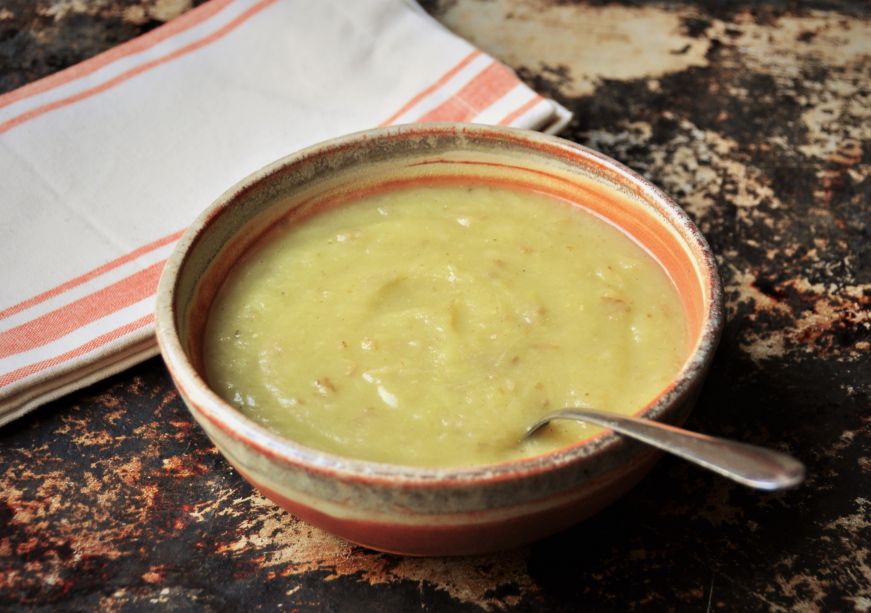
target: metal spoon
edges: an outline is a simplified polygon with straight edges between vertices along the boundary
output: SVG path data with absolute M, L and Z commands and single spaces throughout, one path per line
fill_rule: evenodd
M 778 490 L 796 486 L 804 480 L 805 468 L 803 464 L 789 455 L 757 446 L 721 438 L 712 437 L 646 419 L 622 416 L 602 411 L 584 408 L 571 408 L 549 414 L 529 428 L 524 437 L 524 441 L 551 421 L 561 419 L 584 421 L 605 427 L 663 450 L 676 455 L 744 485 L 763 490 Z

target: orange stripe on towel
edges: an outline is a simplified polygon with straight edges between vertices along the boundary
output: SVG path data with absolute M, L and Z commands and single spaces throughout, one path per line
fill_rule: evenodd
M 90 74 L 119 59 L 148 50 L 166 39 L 198 25 L 230 4 L 232 0 L 213 0 L 193 9 L 157 28 L 132 40 L 54 74 L 23 86 L 0 97 L 0 108 L 49 90 Z
M 95 338 L 76 348 L 58 356 L 28 365 L 0 376 L 0 388 L 7 386 L 23 378 L 53 367 L 58 366 L 70 360 L 95 350 L 125 335 L 144 327 L 154 321 L 154 314 L 150 314 Z
M 439 106 L 420 117 L 417 121 L 425 122 L 446 121 L 466 121 L 474 117 L 503 96 L 517 85 L 518 81 L 512 71 L 502 64 L 494 61 L 454 95 Z
M 535 97 L 504 117 L 499 123 L 499 125 L 507 126 L 541 102 L 544 99 L 540 96 L 536 95 Z
M 165 56 L 145 63 L 129 70 L 97 86 L 67 97 L 30 110 L 0 124 L 0 133 L 5 132 L 27 121 L 51 111 L 56 110 L 106 91 L 130 79 L 155 67 L 169 62 L 201 48 L 218 40 L 232 31 L 260 11 L 278 0 L 263 0 L 246 11 L 218 30 L 207 36 Z
M 424 98 L 434 92 L 452 78 L 475 59 L 481 55 L 481 51 L 475 50 L 465 57 L 455 66 L 443 75 L 434 83 L 419 93 L 403 106 L 395 113 L 378 126 L 383 127 L 391 124 L 399 117 L 410 109 Z
M 144 254 L 154 250 L 179 239 L 184 231 L 182 230 L 169 235 L 139 248 L 125 255 L 100 266 L 82 275 L 10 307 L 0 312 L 0 320 L 26 309 L 41 303 L 66 291 L 78 286 L 139 257 Z
M 154 294 L 165 261 L 161 261 L 100 290 L 35 319 L 0 333 L 0 358 L 6 357 L 42 346 L 60 338 L 83 326 L 142 300 Z

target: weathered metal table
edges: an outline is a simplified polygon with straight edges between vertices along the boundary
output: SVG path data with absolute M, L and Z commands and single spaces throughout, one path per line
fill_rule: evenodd
M 871 609 L 869 397 L 871 393 L 871 205 L 871 24 L 866 3 L 841 0 L 795 2 L 573 2 L 537 0 L 428 0 L 425 7 L 448 26 L 511 65 L 532 85 L 560 100 L 577 114 L 565 136 L 614 156 L 658 183 L 681 203 L 705 232 L 718 256 L 728 302 L 728 325 L 709 380 L 689 427 L 789 450 L 807 463 L 810 478 L 800 490 L 774 495 L 753 493 L 668 457 L 632 493 L 598 516 L 558 536 L 516 551 L 469 559 L 408 559 L 359 549 L 300 522 L 256 494 L 219 456 L 189 417 L 158 358 L 59 401 L 0 431 L 0 608 L 90 610 L 139 609 L 462 610 L 509 607 L 524 610 L 867 610 Z M 7 91 L 106 49 L 181 13 L 194 3 L 182 0 L 0 0 L 0 91 Z

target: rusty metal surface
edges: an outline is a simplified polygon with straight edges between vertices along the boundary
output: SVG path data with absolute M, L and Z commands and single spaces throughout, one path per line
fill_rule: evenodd
M 224 462 L 189 417 L 158 359 L 51 404 L 0 431 L 0 608 L 12 610 L 228 610 L 243 609 L 356 610 L 470 610 L 512 608 L 523 610 L 869 610 L 871 606 L 871 438 L 869 434 L 871 387 L 871 204 L 871 27 L 866 3 L 834 0 L 810 2 L 578 2 L 534 0 L 430 0 L 424 6 L 445 24 L 516 68 L 528 82 L 563 102 L 577 114 L 565 137 L 601 150 L 636 169 L 671 193 L 700 225 L 716 252 L 727 295 L 728 324 L 714 367 L 689 427 L 784 449 L 806 461 L 810 475 L 805 487 L 783 494 L 756 494 L 668 457 L 626 498 L 575 529 L 519 550 L 473 559 L 411 559 L 374 553 L 346 544 L 283 513 L 257 494 Z M 182 0 L 0 0 L 0 91 L 6 91 L 79 61 L 176 16 L 196 3 Z

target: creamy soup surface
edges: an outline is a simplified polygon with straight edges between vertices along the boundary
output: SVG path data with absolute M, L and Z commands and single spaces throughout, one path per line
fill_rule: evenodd
M 216 297 L 207 323 L 203 353 L 207 381 L 222 397 L 259 423 L 301 444 L 345 456 L 395 464 L 440 467 L 488 464 L 542 453 L 579 441 L 601 430 L 580 423 L 556 422 L 521 445 L 522 434 L 540 416 L 563 407 L 587 406 L 625 414 L 635 413 L 659 394 L 680 368 L 688 352 L 685 318 L 676 288 L 657 262 L 620 230 L 583 209 L 545 195 L 485 185 L 461 187 L 429 186 L 405 188 L 368 197 L 269 232 L 233 269 Z

